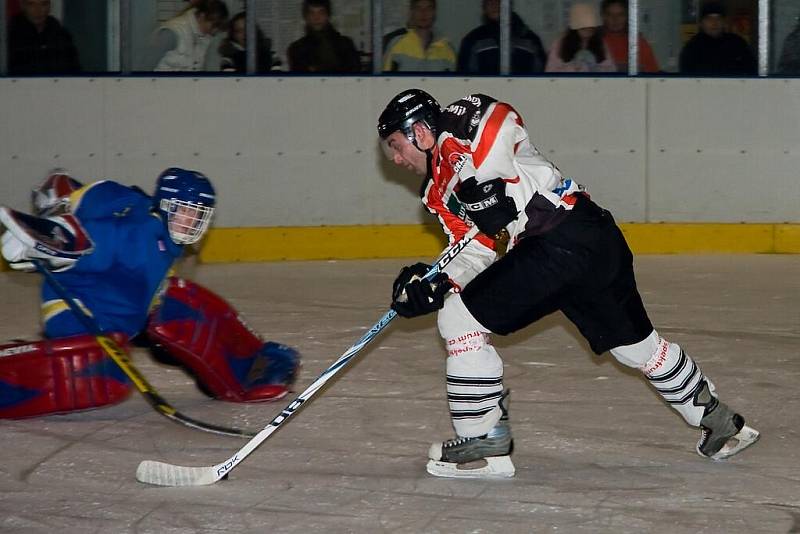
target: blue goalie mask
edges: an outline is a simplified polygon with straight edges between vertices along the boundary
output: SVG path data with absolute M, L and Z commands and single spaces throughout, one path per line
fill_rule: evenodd
M 195 243 L 201 239 L 206 231 L 211 221 L 216 201 L 215 191 L 208 178 L 200 172 L 173 167 L 165 170 L 158 176 L 155 192 L 153 196 L 153 207 L 163 213 L 172 242 L 183 245 Z

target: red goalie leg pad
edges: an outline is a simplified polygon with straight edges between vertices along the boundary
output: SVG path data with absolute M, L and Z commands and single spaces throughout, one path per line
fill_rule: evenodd
M 147 335 L 153 343 L 186 366 L 195 376 L 202 388 L 218 399 L 236 402 L 253 402 L 278 399 L 286 395 L 295 375 L 299 362 L 299 355 L 291 348 L 271 342 L 266 343 L 245 324 L 235 309 L 213 292 L 193 282 L 179 278 L 171 278 L 161 304 L 151 315 Z
M 0 345 L 0 418 L 21 418 L 86 410 L 119 403 L 128 397 L 132 389 L 132 385 L 123 372 L 105 353 L 92 335 L 82 335 L 50 340 L 42 340 L 14 344 Z M 123 334 L 111 335 L 120 345 L 125 346 L 127 339 Z

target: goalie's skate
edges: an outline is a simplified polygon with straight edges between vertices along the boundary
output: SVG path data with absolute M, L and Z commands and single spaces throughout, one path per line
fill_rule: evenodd
M 757 441 L 760 436 L 758 431 L 746 425 L 743 417 L 739 414 L 734 412 L 722 402 L 718 402 L 716 406 L 705 415 L 700 423 L 701 433 L 696 450 L 702 456 L 715 460 L 722 460 L 737 454 Z
M 504 400 L 508 398 L 507 392 L 500 401 L 500 407 L 503 413 L 499 423 L 484 436 L 467 438 L 459 437 L 440 443 L 433 443 L 429 450 L 429 460 L 426 468 L 429 473 L 435 476 L 453 478 L 504 478 L 513 477 L 515 473 L 515 468 L 509 456 L 513 449 L 513 444 L 507 411 L 504 405 Z

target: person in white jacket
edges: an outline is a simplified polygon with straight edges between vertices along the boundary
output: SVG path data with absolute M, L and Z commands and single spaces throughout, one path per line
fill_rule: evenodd
M 229 14 L 225 3 L 220 0 L 200 0 L 194 2 L 194 6 L 187 9 L 177 16 L 164 23 L 157 31 L 155 37 L 155 46 L 158 51 L 159 60 L 153 69 L 156 71 L 206 71 L 205 60 L 207 52 L 215 34 L 221 29 L 225 27 Z

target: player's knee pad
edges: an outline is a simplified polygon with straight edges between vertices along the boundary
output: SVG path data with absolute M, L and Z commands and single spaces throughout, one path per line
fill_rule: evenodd
M 661 339 L 654 329 L 645 339 L 635 344 L 616 347 L 610 350 L 611 354 L 621 363 L 629 367 L 641 369 L 658 351 Z
M 447 377 L 447 392 L 451 418 L 457 435 L 464 437 L 474 437 L 484 435 L 496 425 L 502 414 L 499 404 L 503 389 L 503 362 L 491 343 L 488 332 L 474 319 L 464 305 L 459 295 L 454 295 L 447 299 L 445 306 L 439 313 L 439 329 L 445 341 L 448 356 L 446 365 Z
M 0 345 L 0 418 L 21 418 L 71 412 L 96 408 L 119 403 L 128 397 L 133 386 L 123 372 L 98 344 L 94 336 L 81 335 L 65 338 Z M 113 334 L 113 338 L 123 347 L 128 339 L 122 334 Z
M 716 398 L 714 386 L 691 357 L 686 354 L 678 344 L 669 342 L 653 332 L 648 338 L 637 344 L 612 349 L 612 354 L 623 363 L 640 369 L 651 384 L 671 407 L 672 407 L 691 425 L 698 426 L 704 414 L 706 406 L 711 405 Z
M 437 318 L 438 327 L 441 337 L 446 340 L 456 338 L 466 332 L 478 331 L 489 334 L 489 331 L 480 324 L 471 314 L 464 304 L 460 294 L 456 293 L 446 299 L 443 307 L 439 312 Z
M 299 366 L 299 354 L 292 348 L 273 342 L 265 343 L 247 327 L 237 312 L 225 301 L 209 290 L 188 280 L 172 278 L 160 305 L 151 316 L 147 331 L 148 339 L 188 368 L 196 378 L 201 389 L 218 399 L 236 402 L 253 402 L 276 399 L 285 396 Z

